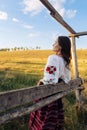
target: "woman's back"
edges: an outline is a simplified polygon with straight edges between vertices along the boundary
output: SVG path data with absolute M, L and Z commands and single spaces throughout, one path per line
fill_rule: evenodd
M 67 83 L 70 79 L 70 70 L 66 67 L 66 63 L 62 57 L 54 54 L 52 56 L 51 54 L 48 58 L 47 63 L 44 70 L 44 75 L 43 80 L 44 84 L 51 83 L 57 83 L 59 78 L 60 78 L 66 82 Z

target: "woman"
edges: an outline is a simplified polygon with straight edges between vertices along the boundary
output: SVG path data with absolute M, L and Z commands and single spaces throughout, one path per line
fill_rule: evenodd
M 71 56 L 71 43 L 69 38 L 65 36 L 59 36 L 53 45 L 53 51 L 57 54 L 50 55 L 48 58 L 47 63 L 44 70 L 44 75 L 43 79 L 40 80 L 39 85 L 44 84 L 52 84 L 57 83 L 62 81 L 66 83 L 68 83 L 70 79 L 70 72 L 69 67 Z M 62 99 L 58 99 L 58 100 L 53 102 L 46 106 L 36 111 L 31 113 L 30 117 L 29 126 L 29 130 L 62 130 L 64 122 L 64 113 L 63 108 Z

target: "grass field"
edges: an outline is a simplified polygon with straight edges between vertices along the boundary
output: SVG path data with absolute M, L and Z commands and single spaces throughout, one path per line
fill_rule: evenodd
M 8 90 L 15 89 L 32 86 L 36 85 L 39 79 L 43 77 L 43 73 L 45 64 L 47 60 L 47 57 L 51 54 L 53 54 L 53 52 L 48 50 L 30 50 L 28 51 L 24 51 L 0 52 L 0 91 L 4 91 Z M 87 127 L 86 127 L 87 123 L 85 119 L 86 119 L 87 118 L 87 114 L 85 113 L 83 119 L 84 117 L 84 120 L 83 121 L 81 116 L 78 120 L 78 117 L 76 116 L 75 105 L 75 94 L 74 93 L 70 94 L 63 99 L 64 103 L 65 115 L 65 129 L 68 130 L 87 130 Z M 79 76 L 83 78 L 85 82 L 84 85 L 87 86 L 87 50 L 77 50 L 78 63 L 79 75 Z M 27 115 L 23 117 L 15 120 L 3 126 L 3 125 L 0 126 L 0 130 L 28 130 L 27 124 L 28 125 L 29 116 Z M 86 113 L 87 108 L 87 104 L 86 106 L 87 100 L 87 89 L 85 89 L 83 93 L 83 97 L 85 101 L 84 108 Z M 73 76 L 72 64 L 71 66 L 72 78 Z M 79 119 L 79 123 L 78 121 Z M 84 128 L 85 126 L 86 128 Z

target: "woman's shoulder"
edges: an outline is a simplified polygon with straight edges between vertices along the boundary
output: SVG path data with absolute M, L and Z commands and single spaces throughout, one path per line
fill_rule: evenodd
M 63 58 L 62 57 L 55 54 L 53 54 L 49 56 L 48 59 L 52 59 L 63 60 Z
M 49 56 L 47 61 L 48 65 L 50 62 L 50 64 L 54 64 L 58 65 L 59 64 L 64 65 L 64 61 L 62 57 L 58 56 L 58 55 L 53 54 Z

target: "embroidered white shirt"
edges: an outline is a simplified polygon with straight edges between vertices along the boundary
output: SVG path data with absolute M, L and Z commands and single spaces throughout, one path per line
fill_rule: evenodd
M 70 70 L 66 67 L 65 62 L 63 58 L 57 55 L 53 54 L 54 55 L 50 55 L 48 58 L 47 63 L 44 70 L 44 76 L 42 80 L 44 84 L 50 84 L 57 83 L 59 79 L 60 78 L 67 83 L 69 82 L 71 78 L 70 74 Z

